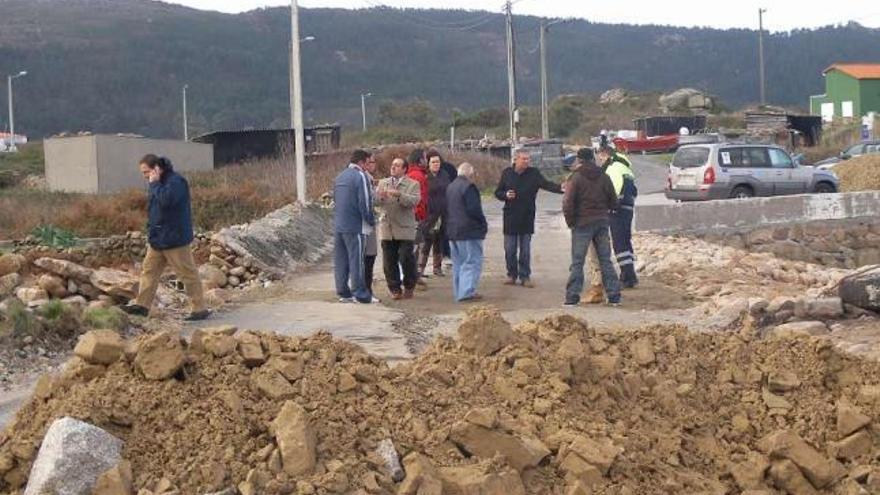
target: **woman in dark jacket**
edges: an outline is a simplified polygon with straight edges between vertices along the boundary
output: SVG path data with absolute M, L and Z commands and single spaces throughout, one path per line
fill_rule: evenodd
M 419 257 L 419 272 L 423 277 L 429 255 L 433 254 L 433 273 L 437 276 L 443 276 L 442 267 L 444 232 L 444 227 L 447 211 L 446 191 L 451 182 L 446 172 L 442 170 L 442 161 L 439 155 L 435 154 L 429 158 L 428 185 L 428 216 L 423 227 L 425 237 Z

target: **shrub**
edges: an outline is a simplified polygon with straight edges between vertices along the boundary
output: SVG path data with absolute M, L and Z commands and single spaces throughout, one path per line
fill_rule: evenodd
M 83 313 L 82 321 L 88 327 L 92 329 L 107 329 L 121 331 L 125 329 L 128 324 L 128 317 L 123 311 L 116 307 L 109 308 L 88 308 Z

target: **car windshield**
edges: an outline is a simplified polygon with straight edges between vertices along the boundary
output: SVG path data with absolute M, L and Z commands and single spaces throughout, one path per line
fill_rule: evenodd
M 691 168 L 703 166 L 707 163 L 710 153 L 710 149 L 706 147 L 683 147 L 676 152 L 673 159 L 672 166 L 679 168 Z

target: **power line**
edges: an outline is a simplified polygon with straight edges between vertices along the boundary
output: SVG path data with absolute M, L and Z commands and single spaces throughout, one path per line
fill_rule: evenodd
M 449 23 L 441 22 L 412 14 L 403 9 L 393 7 L 377 2 L 370 0 L 364 0 L 365 3 L 375 8 L 386 10 L 393 15 L 407 20 L 419 22 L 424 27 L 434 29 L 456 31 L 466 31 L 481 26 L 490 22 L 496 18 L 497 14 L 489 12 L 485 13 L 473 18 Z

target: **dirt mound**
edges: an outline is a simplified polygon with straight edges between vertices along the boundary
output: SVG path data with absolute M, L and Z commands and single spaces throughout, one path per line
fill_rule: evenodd
M 880 154 L 872 154 L 868 155 L 864 155 L 850 159 L 835 166 L 833 170 L 840 180 L 840 188 L 842 192 L 849 192 L 873 190 L 880 190 Z
M 880 467 L 871 424 L 880 413 L 880 365 L 841 355 L 827 342 L 807 338 L 756 340 L 746 334 L 692 334 L 679 327 L 654 327 L 620 334 L 596 331 L 574 317 L 562 316 L 517 325 L 511 332 L 492 310 L 473 310 L 464 335 L 473 340 L 473 320 L 495 330 L 491 338 L 466 347 L 451 339 L 440 339 L 414 361 L 392 368 L 351 345 L 321 333 L 309 338 L 287 338 L 223 328 L 197 333 L 188 345 L 166 334 L 127 343 L 95 335 L 60 376 L 42 380 L 34 396 L 0 438 L 0 492 L 12 493 L 23 484 L 46 429 L 55 420 L 66 415 L 94 424 L 125 441 L 124 458 L 131 462 L 136 490 L 201 494 L 236 486 L 241 494 L 446 493 L 563 494 L 739 493 L 748 489 L 800 493 L 858 493 L 860 483 L 869 493 L 880 487 Z M 388 453 L 389 438 L 404 461 L 405 477 L 378 450 Z M 108 366 L 88 362 L 104 362 L 117 353 L 120 360 Z

